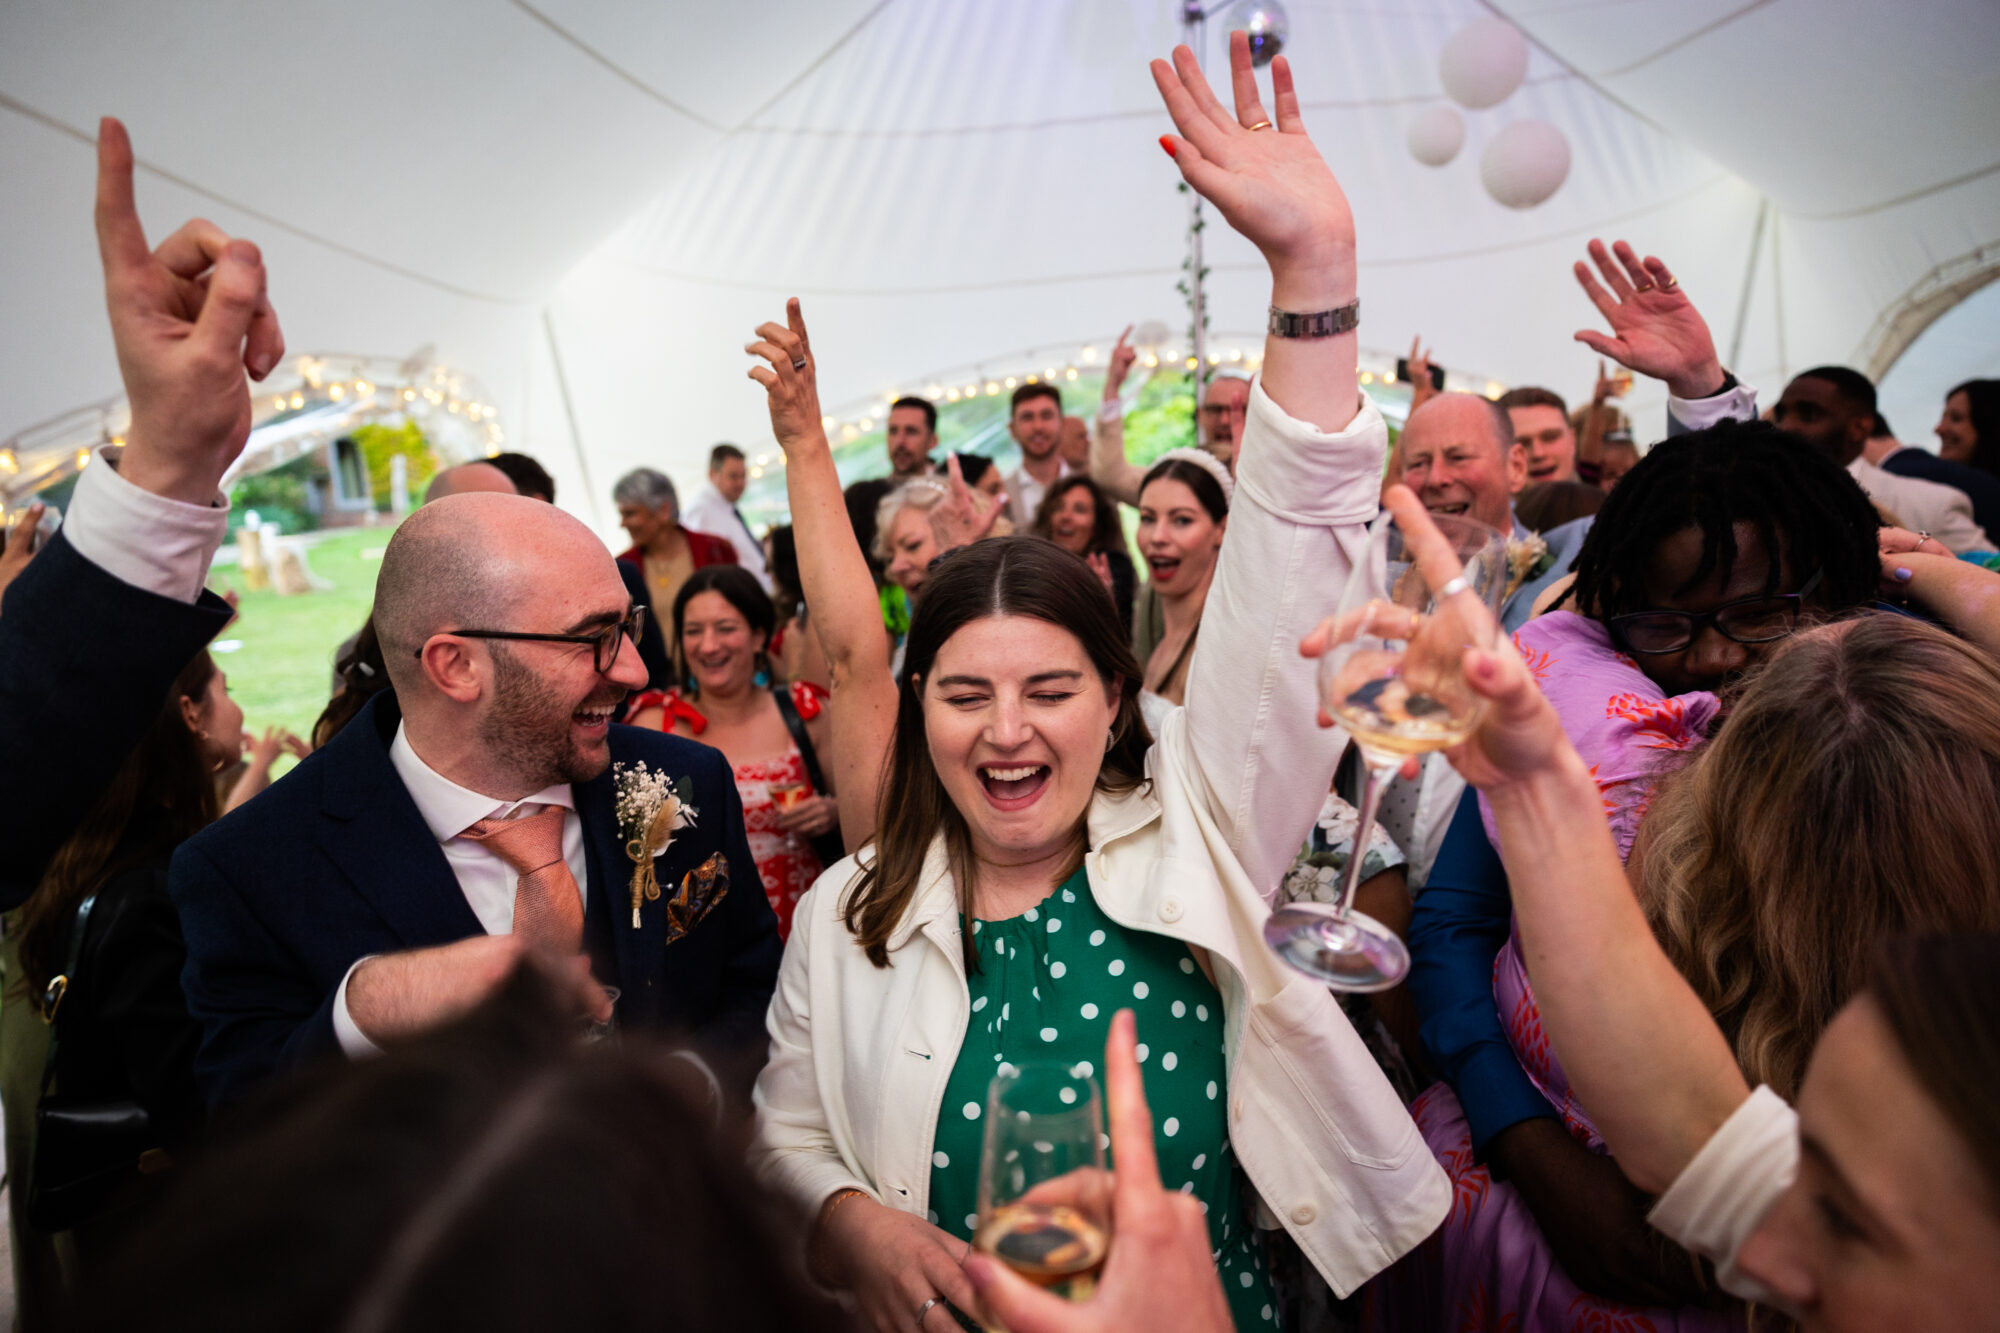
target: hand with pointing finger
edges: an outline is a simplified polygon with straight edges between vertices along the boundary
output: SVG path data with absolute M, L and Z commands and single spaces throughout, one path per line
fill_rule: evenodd
M 1119 337 L 1110 355 L 1105 378 L 1102 397 L 1106 403 L 1120 398 L 1123 385 L 1137 358 L 1138 352 L 1129 341 L 1134 327 L 1128 324 Z
M 246 373 L 261 381 L 282 359 L 285 342 L 267 293 L 265 269 L 258 248 L 201 219 L 189 222 L 154 249 L 149 247 L 133 200 L 133 151 L 123 124 L 107 117 L 100 124 L 96 221 L 112 334 L 131 409 L 129 440 L 119 464 L 119 476 L 162 497 L 205 506 L 213 504 L 221 477 L 248 440 L 252 417 Z

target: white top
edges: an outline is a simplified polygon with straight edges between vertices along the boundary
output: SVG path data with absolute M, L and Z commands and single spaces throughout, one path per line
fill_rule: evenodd
M 764 551 L 738 510 L 710 483 L 704 483 L 680 513 L 680 522 L 684 527 L 728 540 L 736 552 L 738 563 L 754 575 L 767 592 L 772 590 Z
M 1052 482 L 1045 484 L 1035 479 L 1028 471 L 1024 462 L 1023 466 L 1006 476 L 1005 481 L 1012 517 L 1019 532 L 1026 533 L 1031 530 L 1038 510 Z M 1073 469 L 1059 458 L 1055 481 L 1072 475 Z
M 1719 1284 L 1736 1296 L 1760 1303 L 1773 1304 L 1773 1294 L 1737 1269 L 1741 1248 L 1796 1177 L 1799 1157 L 1798 1118 L 1793 1108 L 1767 1086 L 1759 1086 L 1723 1124 L 1656 1202 L 1648 1217 L 1652 1225 L 1684 1247 L 1715 1262 Z
M 1091 801 L 1085 875 L 1097 905 L 1123 927 L 1182 941 L 1210 966 L 1224 1012 L 1229 1143 L 1263 1203 L 1342 1296 L 1422 1242 L 1449 1212 L 1451 1187 L 1398 1098 L 1326 987 L 1286 966 L 1262 941 L 1262 924 L 1320 808 L 1347 737 L 1315 726 L 1316 664 L 1297 655 L 1298 640 L 1332 611 L 1377 509 L 1386 428 L 1366 401 L 1345 431 L 1327 434 L 1288 416 L 1253 385 L 1237 495 L 1188 675 L 1186 707 L 1165 710 L 1147 760 L 1148 787 Z M 941 836 L 887 946 L 889 967 L 872 966 L 842 922 L 839 905 L 860 870 L 853 856 L 834 864 L 797 906 L 769 1017 L 771 1057 L 756 1086 L 758 1121 L 751 1159 L 765 1176 L 806 1209 L 849 1186 L 895 1209 L 926 1216 L 936 1119 L 971 1016 L 955 887 Z
M 219 492 L 210 506 L 198 506 L 154 495 L 121 477 L 112 465 L 122 450 L 103 445 L 79 475 L 63 529 L 71 546 L 83 557 L 129 585 L 192 605 L 201 595 L 214 554 L 226 535 L 229 503 Z
M 1996 550 L 1994 540 L 1974 521 L 1970 497 L 1958 488 L 1920 478 L 1894 474 L 1858 455 L 1847 468 L 1870 498 L 1891 511 L 1906 529 L 1930 534 L 1954 553 Z
M 458 836 L 484 817 L 507 819 L 529 816 L 550 805 L 566 808 L 562 852 L 587 907 L 587 861 L 580 818 L 576 815 L 571 785 L 558 783 L 519 801 L 498 801 L 465 788 L 439 774 L 417 755 L 400 723 L 390 749 L 390 761 L 430 831 L 435 835 L 469 905 L 488 935 L 511 934 L 518 874 L 488 846 Z M 354 970 L 366 957 L 352 965 L 338 988 L 332 1017 L 336 1036 L 344 1052 L 351 1057 L 376 1053 L 379 1048 L 359 1030 L 347 1008 L 346 991 Z

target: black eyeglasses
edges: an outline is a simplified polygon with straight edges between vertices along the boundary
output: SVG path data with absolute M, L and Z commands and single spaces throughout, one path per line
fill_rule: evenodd
M 456 636 L 497 640 L 551 642 L 592 645 L 594 670 L 601 675 L 611 670 L 627 636 L 636 642 L 641 633 L 646 613 L 645 606 L 634 606 L 625 618 L 591 634 L 549 634 L 491 630 L 458 629 L 445 632 Z M 421 660 L 421 648 L 416 655 Z
M 1710 626 L 1732 641 L 1743 644 L 1758 644 L 1779 640 L 1795 633 L 1802 600 L 1816 589 L 1823 577 L 1823 567 L 1795 593 L 1743 598 L 1700 614 L 1660 610 L 1612 616 L 1607 624 L 1619 648 L 1632 653 L 1654 655 L 1684 650 Z

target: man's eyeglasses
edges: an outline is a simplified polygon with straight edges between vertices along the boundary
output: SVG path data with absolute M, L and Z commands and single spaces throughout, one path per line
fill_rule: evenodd
M 1802 600 L 1813 592 L 1823 578 L 1823 569 L 1815 573 L 1797 593 L 1743 598 L 1699 614 L 1659 610 L 1612 616 L 1607 623 L 1616 644 L 1627 652 L 1652 655 L 1683 651 L 1711 625 L 1729 640 L 1746 645 L 1776 641 L 1795 633 Z
M 496 640 L 551 642 L 592 645 L 594 670 L 601 675 L 612 669 L 624 642 L 628 636 L 636 643 L 641 633 L 646 614 L 645 606 L 634 606 L 624 618 L 590 634 L 557 634 L 468 629 L 457 629 L 445 632 L 456 636 Z M 421 648 L 415 656 L 422 657 Z

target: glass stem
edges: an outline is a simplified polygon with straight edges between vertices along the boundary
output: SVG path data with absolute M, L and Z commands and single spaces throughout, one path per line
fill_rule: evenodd
M 1343 874 L 1336 910 L 1338 918 L 1344 920 L 1350 915 L 1369 841 L 1379 807 L 1389 781 L 1394 777 L 1398 764 L 1384 765 L 1366 765 L 1353 847 Z

